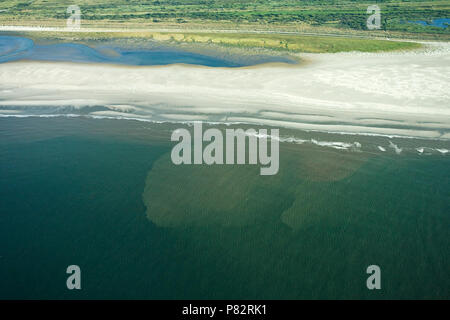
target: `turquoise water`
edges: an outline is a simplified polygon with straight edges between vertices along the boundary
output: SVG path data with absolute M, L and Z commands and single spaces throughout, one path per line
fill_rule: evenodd
M 89 298 L 189 298 L 270 298 L 274 299 L 345 298 L 450 298 L 450 254 L 448 247 L 450 236 L 450 161 L 448 156 L 386 155 L 367 152 L 353 153 L 323 148 L 283 145 L 280 150 L 280 173 L 270 181 L 257 176 L 250 182 L 244 168 L 241 180 L 229 182 L 249 191 L 247 203 L 237 213 L 222 205 L 221 214 L 259 214 L 261 218 L 241 226 L 213 224 L 162 227 L 152 221 L 143 200 L 146 184 L 167 189 L 176 177 L 161 177 L 153 170 L 163 170 L 168 164 L 165 159 L 172 146 L 168 141 L 172 126 L 121 120 L 18 118 L 2 118 L 0 122 L 0 285 L 0 298 Z M 193 197 L 181 175 L 175 188 L 179 192 L 164 203 L 182 221 L 185 214 L 196 214 L 194 207 L 207 207 L 232 200 L 230 193 L 225 195 L 215 175 L 191 178 L 201 180 Z M 365 267 L 377 263 L 382 269 L 382 291 L 368 291 L 365 286 Z M 70 291 L 65 288 L 66 266 L 78 264 L 82 271 L 82 291 Z M 146 199 L 156 202 L 162 199 Z
M 5 62 L 21 60 L 50 61 L 59 61 L 89 63 L 103 63 L 127 65 L 163 65 L 179 63 L 200 65 L 214 67 L 240 67 L 254 65 L 262 63 L 277 62 L 296 63 L 292 59 L 284 57 L 266 56 L 261 55 L 247 56 L 240 59 L 231 59 L 181 50 L 173 47 L 168 47 L 140 48 L 131 49 L 113 44 L 105 44 L 93 47 L 84 44 L 74 43 L 65 43 L 37 44 L 32 40 L 27 38 L 11 36 L 0 36 L 0 63 Z M 148 40 L 147 44 L 152 42 Z

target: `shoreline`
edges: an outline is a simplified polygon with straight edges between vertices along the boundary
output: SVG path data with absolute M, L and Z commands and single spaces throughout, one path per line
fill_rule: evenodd
M 103 63 L 89 63 L 42 61 L 12 61 L 0 64 L 0 112 L 2 116 L 69 114 L 176 122 L 203 121 L 211 123 L 244 123 L 322 132 L 411 137 L 442 140 L 450 140 L 450 96 L 446 89 L 450 80 L 450 66 L 444 62 L 450 60 L 450 43 L 430 43 L 425 48 L 412 51 L 373 53 L 350 52 L 319 54 L 299 54 L 301 62 L 297 64 L 271 63 L 240 67 L 212 67 L 188 64 L 179 64 L 138 66 Z
M 0 118 L 16 118 L 20 119 L 29 118 L 69 118 L 67 119 L 74 118 L 98 120 L 121 120 L 143 122 L 151 124 L 177 124 L 191 126 L 195 123 L 201 122 L 207 125 L 232 126 L 242 125 L 248 127 L 253 126 L 271 129 L 279 128 L 296 132 L 326 134 L 335 135 L 352 136 L 375 137 L 394 139 L 392 138 L 405 139 L 411 139 L 427 141 L 435 141 L 448 142 L 450 139 L 435 137 L 419 136 L 395 134 L 351 131 L 334 131 L 302 128 L 291 126 L 276 125 L 275 123 L 270 123 L 266 124 L 256 122 L 262 119 L 255 119 L 255 122 L 241 120 L 224 122 L 196 120 L 169 120 L 171 119 L 161 120 L 126 116 L 128 114 L 118 115 L 80 114 L 63 113 L 59 114 L 25 114 L 17 112 L 17 110 L 0 109 Z
M 339 152 L 362 153 L 398 156 L 402 155 L 411 156 L 450 156 L 450 144 L 448 140 L 409 136 L 339 132 L 333 132 L 287 128 L 276 126 L 267 126 L 260 124 L 240 122 L 229 123 L 203 122 L 204 127 L 213 127 L 222 131 L 229 128 L 241 129 L 246 130 L 251 128 L 256 130 L 276 128 L 281 130 L 279 137 L 275 138 L 281 145 L 288 148 L 297 146 L 310 147 Z M 39 127 L 39 122 L 34 122 L 33 118 L 45 121 L 57 121 L 59 127 L 66 121 L 71 121 L 69 127 L 87 124 L 90 129 L 98 124 L 102 127 L 112 126 L 120 131 L 120 128 L 133 128 L 142 130 L 142 136 L 133 136 L 127 138 L 142 140 L 151 132 L 158 132 L 157 136 L 149 139 L 155 139 L 161 143 L 171 145 L 170 132 L 181 127 L 190 129 L 196 121 L 162 121 L 125 117 L 115 117 L 71 114 L 47 115 L 18 115 L 12 114 L 8 115 L 0 114 L 0 121 L 11 119 L 19 121 L 31 121 Z M 275 139 L 269 133 L 267 139 Z M 51 135 L 52 128 L 46 133 Z M 64 133 L 59 131 L 58 136 Z M 115 121 L 119 121 L 116 126 Z

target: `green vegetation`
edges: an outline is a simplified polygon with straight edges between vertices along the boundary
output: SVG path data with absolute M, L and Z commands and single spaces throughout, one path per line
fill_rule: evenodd
M 332 53 L 354 51 L 371 52 L 410 49 L 418 48 L 421 44 L 410 42 L 401 42 L 382 40 L 362 39 L 331 37 L 310 36 L 288 35 L 260 34 L 245 34 L 203 33 L 184 33 L 182 34 L 155 34 L 153 38 L 162 37 L 169 37 L 176 41 L 196 42 L 235 46 L 247 48 L 257 47 L 280 50 L 286 50 L 294 52 L 322 53 L 327 52 Z
M 436 18 L 444 18 L 449 16 L 450 2 L 441 0 L 425 1 L 412 0 L 408 1 L 392 0 L 377 1 L 359 0 L 344 0 L 340 1 L 328 0 L 203 0 L 80 0 L 5 0 L 0 3 L 0 25 L 13 25 L 65 27 L 68 16 L 66 10 L 69 5 L 77 4 L 81 8 L 83 28 L 101 28 L 103 32 L 88 32 L 70 33 L 58 32 L 46 34 L 33 33 L 26 35 L 33 38 L 52 37 L 71 40 L 81 40 L 115 38 L 144 38 L 175 43 L 211 44 L 230 47 L 247 48 L 260 48 L 283 51 L 312 53 L 353 51 L 374 52 L 379 51 L 413 49 L 419 47 L 418 43 L 380 40 L 376 41 L 372 38 L 401 38 L 450 40 L 450 28 L 431 27 L 407 22 L 409 21 L 430 21 Z M 381 30 L 366 30 L 367 6 L 377 4 L 381 9 Z M 118 29 L 125 32 L 109 32 Z
M 355 51 L 366 52 L 372 52 L 416 49 L 421 47 L 421 44 L 413 42 L 380 40 L 378 39 L 365 39 L 331 36 L 293 35 L 242 33 L 221 33 L 177 32 L 161 32 L 136 31 L 132 32 L 20 32 L 19 34 L 37 41 L 57 39 L 63 41 L 89 43 L 90 40 L 108 40 L 113 39 L 127 41 L 131 44 L 139 44 L 140 40 L 148 39 L 154 40 L 171 45 L 195 45 L 192 49 L 199 48 L 199 45 L 206 46 L 211 49 L 215 48 L 219 49 L 223 48 L 252 49 L 263 49 L 294 53 L 330 53 Z
M 209 29 L 216 28 L 226 28 L 256 30 L 287 30 L 304 32 L 353 33 L 366 34 L 367 6 L 375 4 L 380 5 L 382 16 L 382 30 L 369 32 L 373 35 L 383 35 L 409 37 L 419 37 L 449 39 L 450 28 L 427 27 L 406 22 L 420 20 L 429 21 L 436 18 L 449 18 L 450 2 L 446 0 L 421 1 L 415 0 L 404 1 L 396 0 L 371 1 L 367 0 L 302 0 L 166 0 L 42 0 L 5 0 L 0 3 L 0 24 L 15 25 L 41 25 L 64 26 L 68 15 L 65 11 L 69 5 L 78 4 L 82 12 L 83 25 L 117 27 L 168 27 Z

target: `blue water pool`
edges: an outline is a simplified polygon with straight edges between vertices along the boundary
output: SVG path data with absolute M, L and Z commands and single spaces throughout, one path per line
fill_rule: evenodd
M 157 46 L 153 47 L 137 48 L 129 48 L 112 44 L 106 44 L 91 46 L 75 43 L 67 43 L 37 44 L 32 40 L 24 37 L 8 36 L 0 36 L 0 63 L 5 62 L 21 60 L 50 61 L 60 61 L 90 63 L 107 63 L 127 65 L 165 65 L 179 63 L 191 64 L 215 67 L 240 67 L 253 65 L 270 62 L 276 62 L 295 63 L 292 59 L 285 57 L 278 56 L 260 55 L 240 57 L 218 56 L 196 53 L 175 48 Z

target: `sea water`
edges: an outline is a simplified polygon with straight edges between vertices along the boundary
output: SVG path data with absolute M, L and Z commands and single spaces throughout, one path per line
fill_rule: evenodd
M 284 142 L 280 144 L 280 171 L 276 176 L 262 177 L 254 166 L 215 167 L 211 166 L 174 166 L 170 160 L 170 132 L 179 125 L 161 124 L 124 120 L 77 118 L 30 118 L 0 118 L 0 298 L 66 299 L 117 298 L 171 299 L 208 299 L 387 298 L 431 298 L 448 299 L 450 257 L 448 253 L 450 181 L 450 157 L 438 154 L 396 153 L 392 150 L 376 153 L 375 146 L 389 139 L 380 137 L 351 137 L 349 141 L 358 139 L 363 147 L 375 138 L 373 150 L 341 150 L 313 144 L 299 144 Z M 371 291 L 366 288 L 366 267 L 373 264 L 381 266 L 382 290 Z M 66 269 L 70 264 L 81 267 L 81 290 L 68 290 Z M 343 137 L 330 135 L 321 139 L 332 141 Z M 394 140 L 394 144 L 404 145 L 406 140 Z

